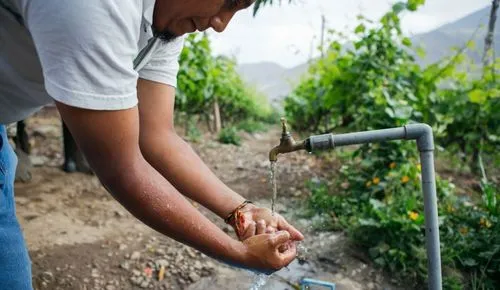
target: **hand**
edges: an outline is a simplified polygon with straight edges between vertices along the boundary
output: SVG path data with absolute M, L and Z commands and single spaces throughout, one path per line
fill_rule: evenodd
M 270 209 L 255 206 L 251 204 L 249 204 L 242 209 L 236 216 L 235 220 L 232 225 L 239 239 L 243 241 L 255 235 L 258 235 L 266 233 L 273 233 L 277 231 L 287 231 L 290 235 L 292 241 L 300 241 L 304 239 L 304 236 L 295 228 L 288 223 L 282 216 L 275 212 L 274 215 Z
M 295 258 L 297 254 L 297 250 L 295 244 L 291 239 L 289 232 L 285 231 L 279 231 L 274 233 L 254 235 L 243 241 L 245 248 L 243 263 L 247 267 L 264 273 L 269 275 L 276 271 L 277 271 L 291 263 Z

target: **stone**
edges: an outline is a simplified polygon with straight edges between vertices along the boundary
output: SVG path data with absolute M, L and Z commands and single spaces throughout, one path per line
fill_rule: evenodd
M 199 281 L 201 277 L 196 273 L 195 272 L 191 272 L 189 275 L 189 279 L 193 282 L 195 282 Z
M 147 281 L 143 281 L 140 285 L 141 288 L 148 288 L 149 284 L 149 282 Z
M 115 216 L 118 217 L 125 217 L 125 213 L 124 212 L 119 210 L 115 210 L 114 213 Z
M 23 205 L 27 204 L 29 201 L 29 199 L 25 197 L 17 196 L 16 195 L 15 200 L 16 204 Z
M 156 254 L 161 255 L 165 255 L 166 253 L 164 249 L 160 248 L 159 248 L 155 250 Z
M 140 276 L 141 274 L 142 273 L 138 270 L 134 269 L 133 271 L 132 269 L 132 274 L 135 276 Z
M 167 260 L 163 259 L 160 259 L 155 261 L 155 265 L 157 269 L 161 268 L 162 266 L 166 268 L 167 267 L 169 266 L 169 262 Z
M 130 260 L 139 260 L 141 255 L 140 252 L 136 251 L 134 251 L 130 256 Z
M 116 290 L 116 287 L 113 285 L 108 285 L 104 288 L 107 290 Z
M 375 284 L 373 282 L 369 282 L 368 284 L 367 282 L 367 288 L 370 289 L 375 289 Z
M 124 262 L 120 264 L 120 268 L 127 270 L 129 270 L 130 266 L 128 262 Z
M 132 276 L 134 277 L 130 277 L 130 279 L 132 283 L 132 284 L 136 285 L 140 285 L 141 284 L 143 279 L 141 278 L 143 277 L 137 276 Z
M 52 272 L 48 271 L 46 271 L 41 274 L 41 278 L 43 281 L 50 282 L 52 281 L 54 277 Z
M 205 263 L 204 268 L 206 269 L 210 269 L 210 270 L 214 268 L 215 268 L 215 266 L 213 262 L 209 261 L 208 261 L 206 262 Z
M 99 272 L 98 269 L 94 268 L 95 269 L 92 269 L 91 273 L 91 277 L 96 278 L 100 277 L 99 276 Z
M 32 155 L 34 156 L 30 156 L 30 160 L 33 166 L 37 167 L 38 166 L 42 166 L 47 163 L 48 163 L 49 159 L 45 156 L 41 155 Z
M 203 269 L 203 266 L 200 261 L 195 261 L 194 265 L 194 269 L 199 270 Z
M 119 250 L 122 251 L 126 249 L 127 247 L 127 245 L 125 244 L 120 244 L 119 246 Z
M 187 254 L 192 258 L 195 258 L 196 257 L 196 253 L 195 250 L 188 248 L 187 250 Z

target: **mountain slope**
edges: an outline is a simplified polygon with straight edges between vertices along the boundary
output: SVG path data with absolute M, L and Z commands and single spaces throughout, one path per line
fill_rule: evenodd
M 427 65 L 449 55 L 453 47 L 462 47 L 470 40 L 474 41 L 475 45 L 475 50 L 468 53 L 476 62 L 480 62 L 484 47 L 484 39 L 486 35 L 490 11 L 490 7 L 488 6 L 454 22 L 442 26 L 430 32 L 413 37 L 413 41 L 415 45 L 421 45 L 427 52 L 425 58 L 419 60 L 422 64 Z M 495 27 L 495 51 L 500 53 L 500 22 L 498 20 Z
M 432 31 L 414 36 L 412 39 L 414 46 L 422 46 L 426 52 L 426 56 L 422 59 L 416 59 L 420 64 L 425 65 L 435 62 L 445 57 L 453 54 L 452 49 L 455 47 L 463 47 L 469 40 L 473 40 L 476 47 L 473 51 L 468 52 L 469 56 L 479 63 L 484 49 L 484 39 L 486 34 L 490 11 L 490 5 L 460 19 L 442 26 Z M 272 62 L 267 62 L 263 63 L 247 64 L 239 66 L 238 70 L 241 74 L 244 80 L 250 84 L 255 86 L 258 90 L 267 95 L 272 102 L 278 103 L 287 95 L 291 92 L 294 86 L 307 71 L 308 67 L 307 63 L 302 64 L 290 69 L 286 69 Z M 500 18 L 496 23 L 494 38 L 495 54 L 500 57 Z

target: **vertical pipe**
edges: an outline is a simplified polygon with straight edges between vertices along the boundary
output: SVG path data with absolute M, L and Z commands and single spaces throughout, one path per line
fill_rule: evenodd
M 426 245 L 428 261 L 428 285 L 430 290 L 442 290 L 441 264 L 438 219 L 437 197 L 435 179 L 434 158 L 432 150 L 420 151 L 421 166 L 422 170 L 422 186 L 424 197 L 425 225 L 426 229 Z

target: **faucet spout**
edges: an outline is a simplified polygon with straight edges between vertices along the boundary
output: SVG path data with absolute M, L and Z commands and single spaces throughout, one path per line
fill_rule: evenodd
M 278 154 L 288 153 L 300 150 L 306 150 L 306 144 L 305 140 L 296 142 L 290 133 L 287 129 L 286 119 L 281 118 L 282 126 L 282 133 L 280 141 L 280 144 L 276 146 L 270 151 L 269 156 L 269 160 L 276 163 Z

